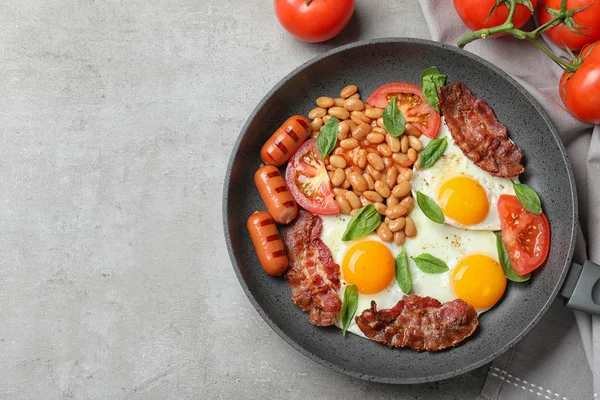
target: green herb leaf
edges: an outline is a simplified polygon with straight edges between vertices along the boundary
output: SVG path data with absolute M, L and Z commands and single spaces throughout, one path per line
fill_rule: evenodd
M 445 272 L 449 270 L 449 269 L 446 263 L 440 259 L 433 256 L 427 253 L 423 253 L 416 257 L 413 257 L 413 259 L 419 269 L 424 272 L 430 274 L 440 274 Z
M 432 108 L 439 112 L 439 101 L 438 88 L 444 86 L 446 81 L 446 75 L 442 74 L 438 67 L 432 66 L 424 70 L 421 77 L 421 82 L 422 90 L 426 100 Z
M 396 280 L 401 290 L 406 294 L 410 294 L 412 290 L 412 285 L 411 276 L 409 268 L 408 259 L 406 251 L 404 247 L 402 247 L 401 251 L 398 255 L 395 260 Z
M 433 199 L 419 191 L 417 191 L 417 203 L 419 207 L 428 218 L 434 222 L 439 224 L 443 224 L 445 220 L 444 216 L 441 209 Z
M 501 235 L 501 231 L 495 232 L 496 238 L 496 243 L 498 255 L 498 259 L 502 268 L 507 279 L 514 282 L 524 282 L 530 279 L 531 273 L 521 276 L 516 273 L 513 268 L 509 258 L 504 244 Z
M 381 215 L 376 210 L 373 204 L 369 204 L 362 208 L 355 213 L 350 220 L 342 237 L 343 241 L 355 240 L 364 236 L 370 233 L 377 228 L 381 221 Z
M 358 300 L 359 296 L 356 284 L 345 287 L 347 288 L 344 291 L 344 296 L 341 313 L 342 325 L 343 326 L 342 333 L 344 336 L 356 312 L 358 305 Z
M 334 149 L 337 142 L 339 120 L 335 117 L 331 117 L 325 124 L 319 134 L 317 138 L 317 146 L 322 158 L 324 158 Z
M 535 191 L 526 184 L 522 184 L 514 183 L 514 189 L 518 199 L 524 208 L 529 211 L 537 215 L 542 213 L 541 201 Z
M 390 135 L 395 137 L 399 136 L 403 134 L 405 130 L 405 119 L 402 113 L 397 106 L 395 97 L 391 97 L 389 101 L 389 105 L 384 109 L 383 116 L 383 120 L 385 128 Z
M 441 157 L 447 146 L 447 137 L 443 137 L 430 140 L 426 147 L 421 151 L 419 159 L 419 163 L 420 167 L 424 169 L 433 166 L 439 159 Z

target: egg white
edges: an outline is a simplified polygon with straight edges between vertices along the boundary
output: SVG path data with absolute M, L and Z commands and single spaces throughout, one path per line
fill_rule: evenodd
M 467 226 L 446 216 L 445 223 L 456 227 L 472 230 L 478 230 L 495 231 L 500 230 L 500 220 L 497 208 L 499 196 L 503 194 L 515 195 L 513 182 L 518 183 L 518 177 L 512 179 L 496 177 L 478 167 L 475 163 L 465 156 L 461 149 L 457 146 L 442 117 L 442 123 L 438 134 L 438 138 L 446 137 L 448 142 L 447 148 L 442 156 L 432 167 L 425 169 L 413 168 L 413 177 L 411 181 L 414 196 L 419 191 L 435 200 L 439 204 L 438 194 L 443 184 L 450 179 L 461 176 L 469 177 L 477 181 L 485 189 L 489 202 L 489 211 L 486 217 L 482 222 Z M 421 136 L 422 141 L 425 147 L 431 139 Z

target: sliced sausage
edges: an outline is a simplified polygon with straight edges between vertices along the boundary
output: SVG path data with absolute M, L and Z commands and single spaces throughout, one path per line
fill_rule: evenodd
M 254 182 L 267 209 L 276 222 L 282 224 L 287 224 L 297 217 L 298 211 L 298 207 L 292 195 L 287 188 L 285 181 L 277 167 L 271 165 L 267 165 L 258 169 L 254 176 Z
M 300 115 L 295 115 L 286 120 L 267 141 L 263 146 L 261 152 L 262 161 L 266 164 L 278 166 L 283 165 L 308 137 L 311 133 L 310 122 L 304 117 Z
M 258 258 L 265 272 L 270 275 L 277 276 L 285 272 L 288 266 L 288 257 L 274 220 L 268 213 L 261 211 L 257 211 L 250 216 L 247 222 L 247 227 Z

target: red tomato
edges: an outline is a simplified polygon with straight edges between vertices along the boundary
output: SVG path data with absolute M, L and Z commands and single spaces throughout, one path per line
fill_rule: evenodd
M 579 8 L 589 5 L 589 7 L 574 14 L 572 19 L 578 24 L 588 29 L 575 28 L 583 33 L 581 34 L 570 31 L 564 24 L 560 24 L 545 31 L 545 34 L 558 46 L 564 48 L 565 46 L 574 51 L 582 49 L 585 45 L 590 44 L 600 39 L 600 1 L 596 0 L 567 0 L 566 5 L 567 10 Z M 547 12 L 545 7 L 538 8 L 538 16 L 540 25 L 549 21 L 553 17 Z M 546 7 L 556 10 L 560 9 L 561 0 L 545 0 L 544 2 Z
M 509 258 L 515 271 L 519 275 L 524 275 L 532 271 L 541 265 L 547 257 L 549 249 L 550 235 L 550 230 L 547 218 L 544 214 L 536 215 L 524 209 L 516 196 L 508 195 L 500 195 L 498 203 L 498 209 L 500 217 L 502 239 L 506 247 Z
M 312 0 L 307 4 L 307 0 L 275 0 L 275 13 L 282 27 L 295 37 L 303 41 L 310 42 L 320 42 L 328 40 L 339 34 L 346 26 L 350 20 L 355 8 L 354 0 Z
M 559 88 L 561 99 L 571 114 L 580 119 L 589 123 L 600 124 L 600 41 L 581 49 L 580 58 L 583 60 L 575 73 L 564 72 L 561 78 Z
M 496 4 L 496 0 L 454 0 L 454 6 L 458 14 L 464 23 L 472 32 L 480 29 L 493 27 L 503 24 L 506 20 L 509 14 L 509 10 L 505 3 L 500 4 L 490 16 L 490 13 Z M 520 28 L 528 21 L 532 14 L 528 7 L 522 4 L 517 4 L 514 15 L 513 22 L 515 28 Z M 537 7 L 538 0 L 532 0 L 531 2 L 534 8 Z M 497 34 L 490 37 L 498 37 L 505 34 Z
M 431 138 L 435 138 L 437 136 L 441 121 L 439 113 L 429 106 L 419 86 L 404 82 L 394 82 L 382 86 L 375 91 L 366 101 L 370 106 L 381 108 L 385 108 L 389 103 L 390 97 L 396 97 L 398 107 L 404 115 L 406 121 L 416 128 L 423 134 Z
M 298 150 L 289 161 L 286 172 L 286 181 L 289 189 L 296 201 L 300 206 L 314 214 L 335 214 L 340 212 L 339 206 L 335 200 L 328 173 L 319 153 L 316 143 L 316 139 L 309 139 Z

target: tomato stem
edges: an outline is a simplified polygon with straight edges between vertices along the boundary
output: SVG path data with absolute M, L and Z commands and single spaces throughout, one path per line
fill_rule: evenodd
M 572 72 L 576 71 L 577 68 L 572 64 L 562 59 L 554 54 L 546 47 L 536 38 L 532 39 L 529 39 L 529 41 L 550 58 L 565 70 L 565 71 Z

